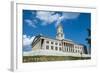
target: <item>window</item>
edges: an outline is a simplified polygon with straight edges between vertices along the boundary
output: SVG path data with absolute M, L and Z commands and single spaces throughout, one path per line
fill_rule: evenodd
M 58 50 L 58 47 L 55 47 L 55 50 Z
M 61 51 L 61 47 L 59 47 L 60 52 Z
M 61 43 L 59 43 L 59 46 L 61 46 Z
M 49 46 L 46 46 L 46 49 L 49 49 Z
M 46 41 L 46 43 L 49 43 L 49 41 Z
M 67 50 L 69 53 L 69 48 L 67 46 Z
M 74 53 L 74 48 L 73 51 Z
M 53 42 L 50 43 L 53 44 Z
M 67 47 L 66 46 L 66 51 L 68 51 Z
M 69 48 L 69 53 L 70 51 L 70 46 Z
M 76 52 L 77 54 L 77 49 Z
M 58 43 L 55 43 L 55 45 L 58 45 Z
M 51 46 L 52 51 L 53 50 L 53 46 Z
M 74 48 L 73 51 L 74 53 Z
M 72 52 L 72 48 L 70 48 L 70 52 Z

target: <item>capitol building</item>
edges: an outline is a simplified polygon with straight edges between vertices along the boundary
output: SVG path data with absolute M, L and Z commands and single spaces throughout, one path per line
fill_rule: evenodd
M 56 35 L 55 39 L 53 38 L 48 37 L 41 34 L 37 35 L 34 39 L 31 45 L 32 45 L 32 52 L 29 54 L 27 55 L 35 56 L 33 55 L 37 56 L 35 55 L 40 55 L 55 56 L 71 56 L 75 57 L 73 56 L 78 57 L 90 57 L 90 55 L 86 54 L 85 55 L 84 45 L 83 45 L 76 43 L 69 39 L 66 39 L 64 36 L 63 28 L 61 24 L 59 24 L 56 29 Z

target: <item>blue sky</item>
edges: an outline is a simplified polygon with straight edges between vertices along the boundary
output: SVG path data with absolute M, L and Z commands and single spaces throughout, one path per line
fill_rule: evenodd
M 88 35 L 87 28 L 90 28 L 91 26 L 91 15 L 90 13 L 74 12 L 64 12 L 52 11 L 54 12 L 48 11 L 41 11 L 37 10 L 39 11 L 33 10 L 23 10 L 23 41 L 26 49 L 24 50 L 26 51 L 31 50 L 31 48 L 30 43 L 33 41 L 31 40 L 35 38 L 33 37 L 40 34 L 44 34 L 42 35 L 50 37 L 53 38 L 57 37 L 56 36 L 56 28 L 58 24 L 61 24 L 63 27 L 64 32 L 65 36 L 65 39 L 70 39 L 74 41 L 75 42 L 82 44 L 87 45 L 87 43 L 85 39 L 86 39 Z

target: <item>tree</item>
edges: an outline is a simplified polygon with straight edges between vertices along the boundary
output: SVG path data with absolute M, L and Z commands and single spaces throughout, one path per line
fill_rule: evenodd
M 87 36 L 86 40 L 89 46 L 88 49 L 90 49 L 88 52 L 91 53 L 91 30 L 88 28 L 87 30 L 88 34 L 88 38 Z

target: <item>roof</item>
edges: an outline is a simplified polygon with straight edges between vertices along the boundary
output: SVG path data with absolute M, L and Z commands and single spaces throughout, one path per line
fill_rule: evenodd
M 36 38 L 42 37 L 55 40 L 61 41 L 55 38 L 50 37 L 42 35 L 43 34 L 40 34 L 35 37 Z M 67 41 L 71 42 L 73 40 L 67 39 L 63 39 L 63 41 Z
M 71 41 L 73 40 L 67 39 L 59 40 L 57 39 L 46 36 L 45 36 L 41 34 L 40 34 L 36 36 L 33 41 L 32 44 L 32 46 L 34 42 L 35 44 L 41 37 L 50 39 L 58 41 L 64 41 L 73 42 L 75 44 L 76 43 L 78 45 L 83 45 L 85 44 L 81 44 Z

